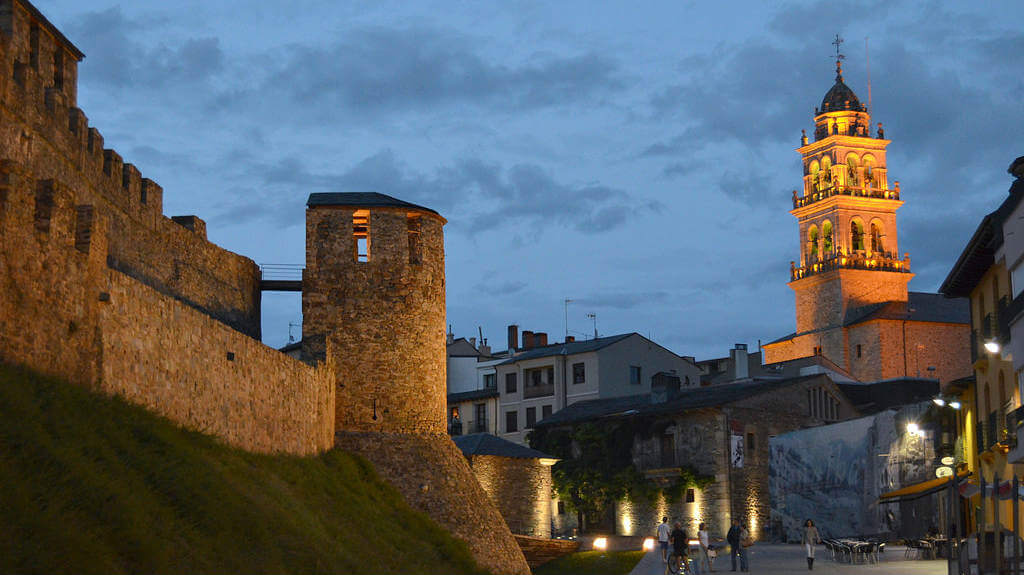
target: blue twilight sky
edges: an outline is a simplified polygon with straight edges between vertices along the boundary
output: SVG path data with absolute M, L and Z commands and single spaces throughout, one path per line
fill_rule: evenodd
M 1011 183 L 1005 168 L 1024 151 L 1024 5 L 1018 1 L 957 3 L 900 1 L 724 2 L 586 2 L 192 1 L 36 0 L 39 9 L 87 54 L 80 68 L 80 106 L 114 149 L 164 187 L 166 215 L 194 213 L 208 220 L 210 240 L 262 263 L 302 263 L 304 247 L 304 201 L 310 192 L 377 191 L 434 208 L 446 216 L 448 319 L 458 335 L 475 335 L 479 325 L 494 347 L 504 348 L 507 323 L 562 338 L 564 298 L 571 298 L 567 328 L 578 335 L 592 332 L 591 312 L 601 334 L 637 331 L 684 355 L 722 356 L 733 343 L 767 341 L 793 331 L 794 319 L 788 262 L 799 257 L 796 221 L 789 213 L 791 190 L 802 185 L 797 145 L 834 76 L 832 37 L 844 36 L 846 82 L 867 102 L 865 37 L 869 37 L 874 119 L 887 127 L 889 180 L 900 180 L 905 204 L 899 213 L 900 250 L 912 253 L 913 290 L 935 291 L 983 214 L 996 207 Z M 264 341 L 277 347 L 288 339 L 288 323 L 300 320 L 299 298 L 293 294 L 264 296 Z

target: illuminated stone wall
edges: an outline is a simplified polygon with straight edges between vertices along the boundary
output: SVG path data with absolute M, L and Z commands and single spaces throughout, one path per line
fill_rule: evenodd
M 522 552 L 496 506 L 478 481 L 463 454 L 447 436 L 420 434 L 392 434 L 368 432 L 340 432 L 335 439 L 338 447 L 361 455 L 370 461 L 381 476 L 400 491 L 410 506 L 428 515 L 441 526 L 467 543 L 477 563 L 493 574 L 528 575 L 530 571 Z
M 355 241 L 352 236 L 354 208 L 320 206 L 307 209 L 306 266 L 303 278 L 303 357 L 312 360 L 325 359 L 328 339 L 332 344 L 337 385 L 336 418 L 338 430 L 445 434 L 446 370 L 445 297 L 443 218 L 429 212 L 413 210 L 420 218 L 420 260 L 410 258 L 407 220 L 410 210 L 393 208 L 370 208 L 370 261 L 357 262 Z
M 552 488 L 551 465 L 542 465 L 539 459 L 499 457 L 487 455 L 473 455 L 468 459 L 474 475 L 490 499 L 494 502 L 512 533 L 547 538 L 551 537 L 551 498 Z

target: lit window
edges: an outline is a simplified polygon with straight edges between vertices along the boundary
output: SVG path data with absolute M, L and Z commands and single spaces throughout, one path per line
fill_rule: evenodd
M 356 210 L 353 215 L 353 236 L 355 240 L 356 248 L 356 260 L 360 262 L 368 262 L 370 259 L 370 215 L 369 210 Z

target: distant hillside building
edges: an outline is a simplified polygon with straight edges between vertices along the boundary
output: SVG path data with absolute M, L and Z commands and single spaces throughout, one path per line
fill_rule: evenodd
M 928 293 L 908 292 L 907 284 L 912 277 L 909 254 L 899 255 L 896 210 L 903 204 L 899 183 L 889 184 L 884 133 L 880 123 L 873 133 L 869 112 L 845 83 L 838 60 L 836 80 L 815 113 L 815 134 L 812 142 L 804 135 L 797 150 L 803 157 L 803 192 L 794 192 L 792 213 L 799 222 L 800 260 L 791 263 L 791 286 L 796 298 L 796 332 L 763 345 L 766 364 L 815 355 L 824 356 L 863 382 L 903 377 L 927 377 L 947 382 L 970 374 L 970 319 L 967 301 Z

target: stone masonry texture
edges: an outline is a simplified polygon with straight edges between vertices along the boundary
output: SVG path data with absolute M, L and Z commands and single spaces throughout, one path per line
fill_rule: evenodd
M 431 212 L 389 208 L 370 208 L 369 261 L 357 261 L 352 233 L 354 209 L 343 207 L 313 207 L 307 210 L 307 260 L 303 280 L 304 358 L 321 361 L 326 355 L 326 344 L 331 343 L 337 384 L 337 429 L 357 431 L 445 433 L 446 363 L 443 219 Z M 419 258 L 410 257 L 409 217 L 418 218 Z
M 516 458 L 482 455 L 470 456 L 469 462 L 475 477 L 502 514 L 511 532 L 515 534 L 547 538 L 551 538 L 551 497 L 553 485 L 550 466 L 541 464 L 538 459 Z
M 400 491 L 411 506 L 433 518 L 439 524 L 467 543 L 478 564 L 495 574 L 528 575 L 530 571 L 522 552 L 498 510 L 490 501 L 487 494 L 475 478 L 464 456 L 447 435 L 338 432 L 336 443 L 338 447 L 361 455 L 372 462 L 380 475 Z

